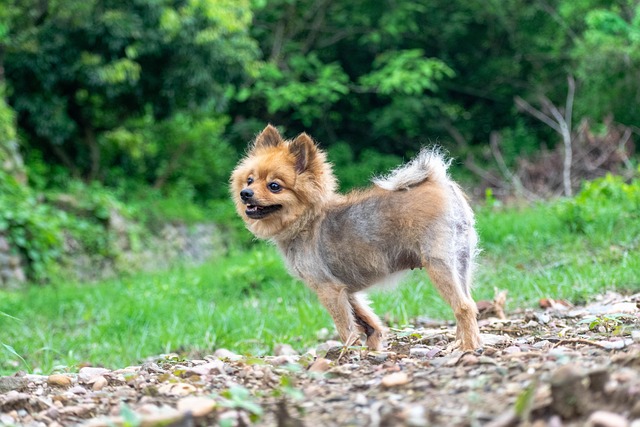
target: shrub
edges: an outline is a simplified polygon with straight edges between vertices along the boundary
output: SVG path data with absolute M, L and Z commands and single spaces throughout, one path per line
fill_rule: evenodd
M 596 228 L 605 227 L 611 228 L 621 221 L 628 219 L 638 219 L 640 210 L 640 179 L 636 178 L 627 183 L 619 176 L 608 174 L 606 176 L 592 181 L 584 182 L 582 190 L 573 198 L 560 203 L 557 208 L 559 216 L 572 231 L 588 234 Z

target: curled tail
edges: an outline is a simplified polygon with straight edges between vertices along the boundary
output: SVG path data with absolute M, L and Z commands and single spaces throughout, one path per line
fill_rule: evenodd
M 449 180 L 447 172 L 450 162 L 437 148 L 423 148 L 415 158 L 406 164 L 399 167 L 385 176 L 373 179 L 374 184 L 382 188 L 390 191 L 407 190 L 427 180 L 444 182 Z

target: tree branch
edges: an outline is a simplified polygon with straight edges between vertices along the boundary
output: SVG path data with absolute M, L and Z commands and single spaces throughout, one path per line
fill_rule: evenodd
M 515 102 L 519 109 L 528 113 L 539 120 L 546 124 L 560 134 L 563 133 L 557 123 L 553 121 L 553 119 L 534 107 L 526 101 L 517 95 L 515 98 Z

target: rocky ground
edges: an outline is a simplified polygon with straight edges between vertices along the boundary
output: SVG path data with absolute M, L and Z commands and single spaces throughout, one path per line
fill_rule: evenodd
M 201 360 L 183 360 L 172 354 L 116 371 L 86 366 L 78 372 L 43 376 L 20 373 L 0 379 L 0 425 L 41 426 L 248 426 L 453 426 L 625 426 L 640 427 L 640 294 L 625 296 L 610 293 L 584 307 L 573 307 L 562 301 L 542 300 L 540 309 L 502 315 L 505 294 L 498 294 L 495 301 L 478 303 L 484 318 L 480 321 L 484 342 L 483 351 L 465 353 L 451 349 L 455 329 L 452 324 L 423 321 L 411 329 L 390 331 L 387 352 L 369 352 L 360 348 L 344 348 L 331 340 L 300 356 L 287 345 L 279 346 L 273 356 L 247 358 L 222 349 Z

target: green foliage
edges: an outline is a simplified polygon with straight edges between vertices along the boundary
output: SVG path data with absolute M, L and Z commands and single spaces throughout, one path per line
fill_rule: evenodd
M 367 89 L 385 95 L 399 94 L 408 95 L 421 95 L 425 90 L 435 91 L 437 87 L 436 82 L 446 77 L 453 77 L 455 72 L 440 60 L 432 58 L 425 58 L 425 52 L 419 48 L 397 52 L 391 51 L 385 52 L 375 59 L 373 63 L 373 72 L 360 77 L 360 83 Z
M 272 114 L 282 112 L 289 114 L 299 120 L 306 126 L 312 126 L 314 118 L 320 117 L 348 92 L 348 77 L 338 63 L 323 64 L 315 54 L 304 55 L 293 55 L 289 62 L 289 69 L 285 71 L 278 68 L 276 64 L 266 63 L 260 68 L 260 72 L 251 93 L 258 99 L 263 98 L 266 103 L 268 112 Z
M 346 191 L 356 188 L 370 185 L 371 178 L 377 175 L 387 172 L 392 168 L 396 167 L 403 161 L 399 157 L 391 155 L 384 155 L 374 150 L 366 150 L 362 152 L 357 160 L 349 145 L 345 143 L 339 143 L 330 147 L 328 155 L 330 160 L 334 166 L 335 172 L 340 178 L 340 184 L 341 190 Z
M 106 226 L 113 209 L 126 214 L 126 209 L 116 201 L 111 193 L 96 184 L 88 186 L 76 181 L 70 183 L 64 194 L 57 192 L 40 193 L 27 186 L 16 181 L 14 177 L 0 170 L 0 232 L 7 236 L 11 247 L 16 248 L 27 263 L 27 274 L 32 281 L 45 282 L 63 271 L 62 267 L 65 253 L 65 237 L 73 239 L 88 252 L 106 257 L 114 257 L 116 253 Z
M 585 30 L 571 51 L 576 64 L 576 75 L 583 84 L 577 108 L 578 112 L 598 119 L 612 113 L 619 122 L 638 125 L 638 116 L 630 106 L 640 100 L 640 83 L 637 72 L 640 68 L 640 6 L 636 1 L 616 1 L 606 7 L 597 7 L 587 11 L 584 20 L 586 26 Z
M 185 151 L 191 160 L 178 163 L 184 172 L 198 175 L 195 185 L 201 185 L 203 171 L 212 158 L 204 147 L 211 145 L 211 138 L 200 138 L 204 132 L 219 135 L 222 113 L 235 85 L 248 77 L 255 62 L 256 46 L 248 35 L 251 14 L 248 1 L 191 0 L 180 2 L 169 0 L 128 3 L 69 0 L 41 4 L 30 0 L 24 2 L 11 1 L 10 8 L 19 19 L 8 20 L 9 31 L 4 62 L 7 80 L 11 87 L 9 98 L 17 113 L 29 147 L 44 152 L 48 160 L 62 164 L 75 175 L 96 179 L 108 178 L 113 165 L 129 174 L 141 154 L 158 153 L 154 171 L 163 174 L 178 151 Z M 141 133 L 128 129 L 132 123 L 145 124 Z M 189 129 L 184 139 L 175 135 Z M 204 114 L 212 118 L 208 123 Z M 152 147 L 144 147 L 150 140 Z M 190 148 L 180 148 L 186 143 Z
M 4 85 L 0 84 L 0 162 L 4 160 L 4 154 L 1 149 L 5 143 L 16 140 L 15 113 L 5 101 L 5 89 Z
M 559 216 L 573 231 L 588 234 L 598 230 L 607 229 L 613 231 L 614 228 L 623 226 L 629 221 L 637 221 L 640 217 L 640 179 L 634 179 L 629 183 L 625 183 L 622 177 L 608 174 L 604 177 L 591 181 L 585 182 L 581 191 L 576 197 L 559 204 L 558 209 Z M 607 203 L 603 204 L 604 199 Z
M 221 403 L 222 406 L 229 408 L 245 410 L 249 413 L 250 419 L 253 422 L 257 422 L 262 416 L 264 412 L 261 406 L 255 402 L 250 393 L 246 388 L 239 385 L 235 385 L 226 390 L 221 394 L 226 400 Z
M 39 280 L 44 279 L 51 269 L 55 269 L 55 262 L 61 253 L 62 245 L 62 230 L 61 225 L 65 222 L 66 214 L 38 201 L 38 196 L 26 186 L 17 182 L 14 177 L 0 170 L 0 232 L 6 235 L 11 245 L 17 248 L 28 261 L 30 266 L 30 275 L 32 279 Z

